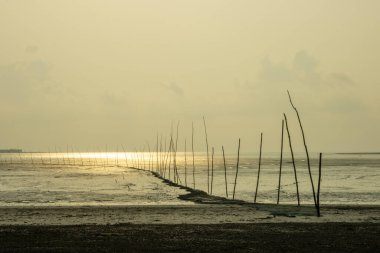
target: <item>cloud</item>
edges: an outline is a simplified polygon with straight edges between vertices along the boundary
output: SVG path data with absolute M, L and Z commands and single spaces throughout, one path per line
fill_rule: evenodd
M 293 65 L 292 72 L 296 77 L 296 80 L 303 83 L 311 85 L 317 85 L 321 83 L 321 74 L 317 71 L 318 61 L 306 51 L 300 51 L 298 52 L 297 52 L 293 61 Z
M 30 96 L 35 92 L 44 88 L 48 79 L 49 79 L 52 66 L 50 63 L 40 60 L 36 61 L 24 62 L 17 62 L 6 65 L 0 65 L 0 84 L 1 92 L 0 96 L 7 99 L 12 99 L 21 100 L 25 99 Z
M 268 58 L 264 59 L 261 64 L 261 69 L 258 75 L 258 79 L 256 83 L 260 85 L 271 86 L 275 87 L 280 86 L 287 86 L 292 85 L 305 86 L 307 85 L 313 87 L 343 85 L 352 85 L 356 83 L 346 74 L 338 72 L 324 73 L 318 70 L 319 61 L 309 53 L 303 50 L 296 53 L 291 64 L 281 63 L 274 63 Z
M 120 93 L 116 94 L 110 91 L 105 90 L 103 94 L 102 93 L 102 98 L 105 104 L 107 105 L 120 106 L 125 104 L 127 100 L 123 93 Z
M 173 92 L 179 96 L 183 97 L 184 96 L 184 92 L 182 88 L 176 84 L 175 83 L 171 83 L 170 85 L 165 84 L 161 85 L 168 90 Z
M 334 81 L 336 83 L 348 85 L 354 85 L 355 83 L 349 76 L 343 73 L 331 73 L 330 76 L 333 82 Z
M 296 53 L 296 54 L 293 61 L 293 69 L 296 70 L 309 73 L 314 72 L 318 64 L 318 61 L 306 51 L 300 51 Z
M 348 97 L 346 93 L 346 96 L 344 96 L 338 95 L 325 101 L 324 106 L 328 111 L 335 113 L 346 113 L 350 114 L 355 113 L 360 113 L 366 110 L 367 106 L 361 101 L 351 95 L 351 97 Z
M 39 51 L 39 47 L 35 45 L 30 45 L 25 48 L 25 52 L 33 54 L 31 53 L 37 53 Z
M 259 74 L 259 80 L 263 82 L 276 83 L 286 82 L 294 80 L 294 76 L 291 70 L 287 65 L 279 63 L 273 63 L 269 58 L 265 58 L 262 62 L 262 69 L 260 73 Z

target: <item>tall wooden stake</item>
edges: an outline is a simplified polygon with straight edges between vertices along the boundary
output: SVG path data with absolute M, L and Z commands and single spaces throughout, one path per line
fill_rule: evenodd
M 193 174 L 193 187 L 195 190 L 195 167 L 194 152 L 194 127 L 192 122 L 192 158 L 193 172 L 192 170 Z
M 287 121 L 286 115 L 284 112 L 284 116 L 286 128 L 288 136 L 290 150 L 291 152 L 292 160 L 294 171 L 295 181 L 297 194 L 297 198 L 298 206 L 300 206 L 300 200 L 299 195 L 298 182 L 296 169 L 294 157 L 293 151 L 292 147 L 290 134 Z
M 204 129 L 205 131 L 206 144 L 207 150 L 207 183 L 208 193 L 210 193 L 210 183 L 209 181 L 210 173 L 209 154 L 209 148 L 207 135 L 207 131 L 205 119 L 203 116 Z
M 233 201 L 235 197 L 236 183 L 237 185 L 237 179 L 239 164 L 240 148 L 240 137 L 239 140 L 238 149 L 237 164 L 235 178 L 234 184 L 233 195 Z
M 322 153 L 320 153 L 319 156 L 319 173 L 318 180 L 317 197 L 317 214 L 319 218 L 320 216 L 320 190 L 321 176 L 322 160 Z
M 284 120 L 282 120 L 282 124 L 281 141 L 281 145 L 280 162 L 279 176 L 278 187 L 278 191 L 277 200 L 277 204 L 279 204 L 280 196 L 281 181 L 282 169 L 283 152 L 283 143 L 284 127 Z
M 317 203 L 313 180 L 311 170 L 309 155 L 308 150 L 306 143 L 305 136 L 303 128 L 300 117 L 298 111 L 294 105 L 293 104 L 289 91 L 287 91 L 291 105 L 295 111 L 297 115 L 298 121 L 301 129 L 303 140 L 305 150 L 307 158 L 308 170 L 311 184 L 312 188 L 314 202 L 316 207 L 317 207 Z
M 187 161 L 186 146 L 186 138 L 185 141 L 185 152 L 184 150 L 185 154 L 184 152 L 185 158 L 184 156 L 185 161 L 183 162 L 185 162 L 184 166 L 185 174 L 185 185 L 187 188 Z
M 261 161 L 262 149 L 262 145 L 263 133 L 261 133 L 260 147 L 259 160 L 259 165 L 258 170 L 257 181 L 255 195 L 254 199 L 254 203 L 256 203 L 257 196 L 259 183 L 260 174 L 261 166 Z
M 210 194 L 212 195 L 213 186 L 213 182 L 214 166 L 214 147 L 212 147 L 212 159 L 211 174 L 211 187 Z
M 225 155 L 224 151 L 224 147 L 222 145 L 223 156 L 224 166 L 225 182 L 225 186 L 226 196 L 228 199 L 228 194 L 227 179 L 227 175 L 226 170 L 227 172 L 226 166 Z

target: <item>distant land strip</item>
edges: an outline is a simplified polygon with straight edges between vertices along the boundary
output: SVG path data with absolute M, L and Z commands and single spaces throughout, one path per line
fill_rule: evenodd
M 334 154 L 347 155 L 354 155 L 352 154 L 361 155 L 376 155 L 380 154 L 380 152 L 346 152 L 342 153 L 336 153 Z
M 22 149 L 0 149 L 0 153 L 21 153 L 23 152 Z

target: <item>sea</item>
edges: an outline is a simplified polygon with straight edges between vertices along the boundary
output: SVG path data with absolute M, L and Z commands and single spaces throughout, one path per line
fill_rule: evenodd
M 187 190 L 169 185 L 152 173 L 153 172 L 178 184 L 203 191 L 216 196 L 259 203 L 313 205 L 315 197 L 323 205 L 380 205 L 380 153 L 324 153 L 321 160 L 319 154 L 310 153 L 310 171 L 306 153 L 295 153 L 293 159 L 290 153 L 284 153 L 281 163 L 280 153 L 266 153 L 261 155 L 256 153 L 230 154 L 223 155 L 204 152 L 179 152 L 175 153 L 159 152 L 61 152 L 54 153 L 35 152 L 31 153 L 0 153 L 0 206 L 52 206 L 135 205 L 190 205 L 195 203 L 178 199 L 178 195 L 187 194 Z

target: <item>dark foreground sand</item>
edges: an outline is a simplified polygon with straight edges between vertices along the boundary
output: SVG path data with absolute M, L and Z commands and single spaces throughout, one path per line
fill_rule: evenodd
M 379 240 L 379 224 L 361 223 L 261 223 L 259 224 L 192 224 L 135 224 L 101 225 L 53 226 L 0 226 L 0 238 L 1 252 L 379 252 L 380 245 Z
M 316 217 L 313 207 L 304 207 L 265 205 L 216 204 L 195 204 L 179 206 L 133 206 L 101 207 L 0 207 L 0 252 L 380 252 L 380 207 L 376 206 L 359 207 L 351 206 L 340 207 L 336 206 L 322 207 L 322 217 Z

